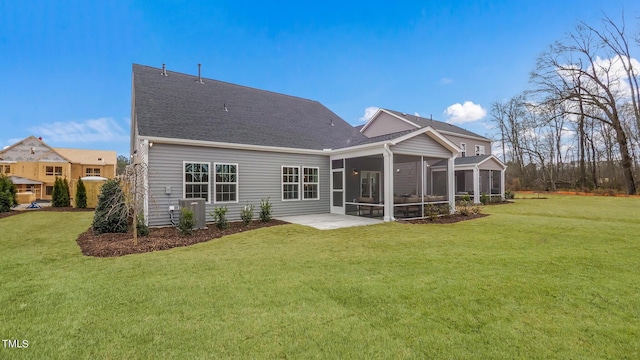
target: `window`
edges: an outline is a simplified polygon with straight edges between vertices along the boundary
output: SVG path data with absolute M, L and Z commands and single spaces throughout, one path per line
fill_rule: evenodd
M 319 200 L 319 168 L 315 167 L 303 167 L 303 200 Z
M 299 167 L 282 166 L 282 200 L 299 200 L 299 184 L 300 180 Z
M 184 162 L 184 198 L 204 198 L 206 202 L 210 202 L 209 195 L 209 163 Z
M 45 194 L 50 196 L 51 195 L 52 195 L 53 190 L 53 186 L 46 186 L 45 189 Z
M 215 202 L 238 202 L 237 189 L 237 180 L 238 164 L 221 164 L 215 163 L 215 176 L 214 180 L 215 194 Z
M 86 176 L 100 176 L 101 173 L 101 169 L 99 168 L 86 168 Z
M 62 176 L 62 167 L 60 166 L 46 166 L 45 169 L 45 174 L 48 176 L 54 176 L 52 175 L 58 176 Z
M 485 153 L 485 147 L 482 145 L 476 145 L 475 148 L 475 155 L 477 156 L 486 154 Z
M 461 157 L 466 157 L 466 143 L 460 143 L 461 155 Z
M 4 165 L 4 173 L 7 174 L 11 173 L 11 169 L 10 165 Z

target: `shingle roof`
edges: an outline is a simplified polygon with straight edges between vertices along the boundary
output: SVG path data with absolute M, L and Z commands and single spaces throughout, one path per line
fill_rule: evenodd
M 485 137 L 457 126 L 444 122 L 425 118 L 396 111 L 388 109 L 383 109 L 386 111 L 412 122 L 421 127 L 431 126 L 434 129 L 440 131 L 446 131 L 456 133 L 461 135 L 477 137 L 485 139 L 488 141 L 492 141 Z
M 420 131 L 420 129 L 409 129 L 411 130 L 406 130 L 398 132 L 386 134 L 381 135 L 369 138 L 362 139 L 358 141 L 352 143 L 351 146 L 354 146 L 386 141 L 395 139 L 411 133 L 416 131 Z
M 454 165 L 458 166 L 461 165 L 469 165 L 478 164 L 490 157 L 492 155 L 476 155 L 478 156 L 458 157 L 454 160 Z M 447 164 L 447 160 L 443 160 L 434 164 L 433 166 L 440 166 L 445 165 Z
M 168 76 L 164 76 L 161 69 L 133 64 L 136 119 L 139 135 L 146 136 L 270 146 L 321 150 L 327 148 L 341 148 L 367 138 L 319 102 L 305 99 L 209 79 L 202 79 L 204 83 L 199 83 L 197 76 L 167 71 Z

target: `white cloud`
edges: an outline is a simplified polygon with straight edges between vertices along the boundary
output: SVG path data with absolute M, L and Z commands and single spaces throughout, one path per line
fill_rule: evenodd
M 379 109 L 378 107 L 367 107 L 364 112 L 364 115 L 358 119 L 362 122 L 366 122 L 370 120 L 371 118 Z
M 440 83 L 446 85 L 453 83 L 454 81 L 453 79 L 445 77 L 440 80 Z
M 473 122 L 479 120 L 483 118 L 487 115 L 487 111 L 479 105 L 474 103 L 470 101 L 465 101 L 464 104 L 457 103 L 450 106 L 446 109 L 444 113 L 448 116 L 447 122 L 452 123 L 462 123 Z
M 588 73 L 594 74 L 606 84 L 609 83 L 610 90 L 624 99 L 629 99 L 631 95 L 631 88 L 629 82 L 629 77 L 625 70 L 625 64 L 633 66 L 633 75 L 638 76 L 638 69 L 640 69 L 640 62 L 635 58 L 631 58 L 616 56 L 608 59 L 597 56 L 593 61 L 593 65 L 584 70 Z M 570 81 L 579 75 L 578 65 L 574 64 L 564 64 L 561 68 L 557 69 L 558 74 L 562 77 Z M 593 81 L 587 80 L 585 87 L 602 91 L 603 89 Z
M 414 112 L 414 115 L 418 117 L 420 117 L 420 114 L 418 112 Z
M 57 143 L 78 143 L 101 142 L 124 142 L 129 141 L 129 135 L 113 118 L 100 118 L 96 119 L 90 119 L 79 122 L 74 121 L 62 122 L 56 122 L 34 126 L 29 129 L 36 137 L 43 137 L 44 142 Z

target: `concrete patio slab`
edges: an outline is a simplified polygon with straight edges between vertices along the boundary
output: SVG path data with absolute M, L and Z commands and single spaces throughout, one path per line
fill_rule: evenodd
M 379 219 L 366 218 L 357 216 L 332 214 L 316 214 L 312 215 L 303 215 L 279 217 L 277 219 L 291 223 L 313 227 L 322 230 L 327 230 L 359 226 L 378 224 L 383 223 L 383 221 Z

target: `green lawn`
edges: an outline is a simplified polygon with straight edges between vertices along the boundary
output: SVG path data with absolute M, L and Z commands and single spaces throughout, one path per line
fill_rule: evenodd
M 513 204 L 484 208 L 490 217 L 449 225 L 411 225 L 395 223 L 328 231 L 293 225 L 279 226 L 231 236 L 187 248 L 116 258 L 83 257 L 74 239 L 91 224 L 92 213 L 33 212 L 0 220 L 0 339 L 28 340 L 29 348 L 6 348 L 0 342 L 0 359 L 62 358 L 66 359 L 237 358 L 376 358 L 511 359 L 515 358 L 614 359 L 640 359 L 640 199 L 544 195 L 549 199 L 522 199 Z

